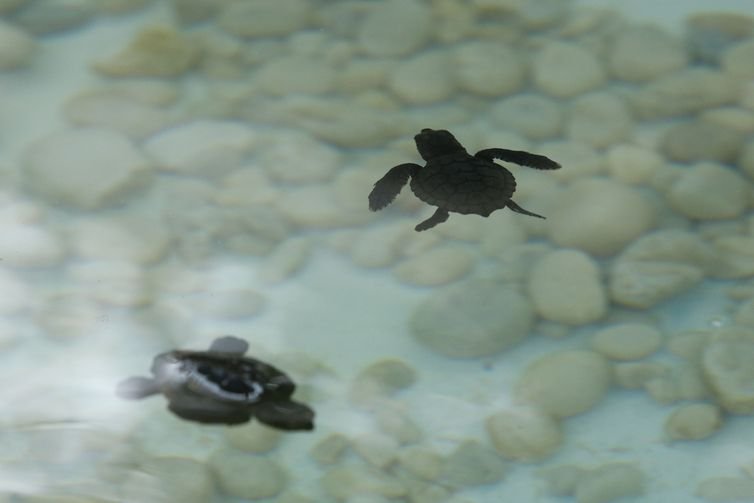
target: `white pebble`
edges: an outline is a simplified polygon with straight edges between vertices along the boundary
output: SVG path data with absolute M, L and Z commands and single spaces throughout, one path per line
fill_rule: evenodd
M 33 307 L 35 303 L 32 289 L 19 277 L 12 272 L 4 269 L 0 269 L 0 314 L 5 315 L 12 315 Z
M 307 94 L 322 94 L 332 90 L 336 77 L 336 72 L 333 66 L 323 59 L 303 56 L 286 56 L 288 57 L 277 58 L 262 65 L 255 72 L 254 84 L 262 91 L 273 96 L 285 96 L 296 93 Z
M 325 181 L 333 177 L 342 162 L 342 157 L 339 151 L 305 133 L 281 131 L 260 139 L 256 157 L 258 163 L 273 180 L 296 184 L 302 184 Z
M 0 22 L 0 71 L 12 70 L 29 64 L 36 49 L 36 44 L 33 38 L 21 29 L 11 24 L 4 22 Z
M 485 426 L 494 446 L 501 455 L 517 461 L 529 462 L 542 460 L 552 455 L 560 446 L 563 440 L 563 432 L 560 424 L 556 419 L 535 410 L 525 409 L 514 409 L 497 412 L 486 419 Z
M 18 267 L 49 267 L 60 263 L 65 256 L 65 250 L 57 235 L 41 227 L 17 223 L 3 225 L 0 235 L 0 257 L 5 264 Z
M 704 273 L 699 267 L 687 264 L 661 261 L 638 261 L 626 260 L 617 262 L 610 270 L 609 285 L 610 296 L 615 302 L 628 307 L 643 309 L 649 308 L 688 290 L 702 280 Z
M 722 424 L 722 418 L 720 409 L 716 405 L 708 403 L 694 403 L 682 405 L 675 409 L 667 418 L 664 427 L 666 433 L 671 440 L 700 440 L 708 437 L 718 430 Z
M 81 258 L 100 260 L 122 260 L 127 262 L 144 264 L 157 262 L 163 258 L 169 249 L 171 236 L 165 226 L 154 220 L 146 217 L 142 218 L 134 216 L 124 216 L 120 217 L 93 217 L 80 219 L 74 222 L 67 233 L 74 249 Z
M 432 21 L 430 11 L 425 5 L 414 0 L 391 0 L 370 5 L 371 9 L 359 30 L 358 37 L 359 44 L 365 52 L 373 56 L 400 56 L 412 53 L 426 44 L 430 40 Z
M 748 206 L 750 197 L 751 185 L 746 179 L 733 170 L 721 164 L 709 162 L 703 162 L 686 169 L 671 187 L 667 196 L 670 204 L 675 210 L 690 218 L 704 220 L 730 219 L 740 216 Z
M 610 326 L 599 331 L 592 338 L 591 345 L 594 350 L 608 358 L 616 360 L 636 360 L 646 357 L 658 350 L 662 343 L 662 336 L 659 330 L 650 325 L 635 323 L 624 323 Z
M 66 130 L 41 138 L 30 145 L 24 154 L 25 170 L 25 182 L 30 189 L 54 201 L 85 209 L 94 209 L 112 205 L 122 202 L 138 189 L 142 188 L 150 181 L 151 167 L 148 161 L 126 136 L 110 131 L 85 128 Z
M 595 321 L 603 317 L 607 311 L 608 300 L 602 281 L 598 264 L 585 253 L 574 250 L 558 250 L 547 254 L 534 265 L 528 283 L 528 291 L 537 312 L 543 319 L 570 325 L 584 325 Z
M 657 27 L 649 25 L 641 25 L 631 27 L 619 33 L 607 55 L 607 59 L 611 73 L 619 79 L 634 82 L 644 82 L 652 80 L 664 74 L 683 68 L 687 63 L 687 51 L 682 42 Z
M 252 2 L 242 1 L 224 2 L 224 6 L 217 19 L 218 27 L 235 36 L 252 38 L 261 37 L 274 37 L 285 36 L 303 28 L 306 24 L 311 13 L 310 6 L 305 0 L 256 0 Z
M 525 78 L 525 68 L 519 56 L 509 45 L 502 42 L 484 41 L 475 41 L 461 44 L 456 46 L 453 53 L 453 63 L 452 67 L 461 89 L 478 95 L 490 97 L 499 97 L 514 93 L 522 86 Z
M 594 92 L 579 97 L 573 102 L 565 128 L 566 136 L 572 140 L 581 141 L 597 148 L 604 148 L 625 139 L 630 136 L 633 130 L 633 122 L 627 106 L 621 98 L 610 92 Z
M 459 279 L 466 275 L 472 268 L 474 261 L 472 254 L 464 248 L 456 246 L 442 246 L 433 249 L 421 255 L 407 259 L 397 265 L 394 270 L 395 276 L 401 281 L 409 285 L 430 286 L 436 286 L 446 284 Z
M 574 96 L 596 88 L 602 85 L 606 79 L 604 70 L 595 55 L 578 45 L 568 42 L 550 42 L 534 56 L 533 65 L 533 77 L 536 87 L 547 94 L 560 98 L 565 98 Z
M 451 73 L 451 62 L 447 52 L 434 50 L 425 52 L 397 64 L 390 74 L 387 81 L 389 89 L 405 102 L 415 105 L 423 105 L 447 100 L 455 90 L 455 83 Z

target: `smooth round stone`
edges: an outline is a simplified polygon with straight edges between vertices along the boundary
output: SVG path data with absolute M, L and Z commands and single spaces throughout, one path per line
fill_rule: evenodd
M 578 45 L 567 42 L 550 42 L 534 56 L 532 71 L 534 83 L 537 88 L 547 94 L 560 98 L 567 98 L 583 93 L 601 86 L 606 81 L 605 72 L 595 55 Z
M 439 475 L 439 480 L 455 489 L 491 484 L 498 482 L 503 479 L 505 471 L 505 464 L 495 451 L 475 440 L 466 440 L 447 456 Z
M 273 96 L 286 96 L 292 94 L 322 94 L 331 91 L 335 83 L 336 77 L 336 70 L 325 60 L 302 56 L 289 56 L 281 58 L 277 58 L 262 65 L 256 70 L 254 82 L 258 89 Z
M 514 93 L 522 86 L 525 79 L 526 71 L 520 56 L 504 42 L 482 41 L 461 43 L 453 49 L 453 60 L 452 69 L 461 89 L 484 97 L 498 97 Z
M 390 499 L 400 499 L 406 497 L 408 490 L 401 479 L 387 472 L 363 465 L 351 463 L 345 463 L 331 469 L 324 474 L 320 480 L 321 487 L 330 498 L 324 501 L 360 501 L 360 498 L 376 497 L 379 499 L 373 500 L 367 499 L 366 501 L 384 502 Z
M 621 255 L 619 261 L 656 261 L 687 264 L 699 267 L 706 271 L 714 270 L 719 264 L 720 258 L 717 250 L 697 233 L 679 229 L 663 229 L 646 234 L 627 247 Z
M 133 308 L 148 305 L 153 299 L 153 295 L 146 278 L 145 272 L 139 266 L 126 262 L 91 261 L 93 262 L 74 263 L 67 271 L 72 281 L 84 287 L 86 294 L 96 301 L 112 306 Z
M 147 459 L 139 465 L 139 470 L 160 482 L 160 489 L 168 500 L 190 503 L 202 503 L 212 499 L 214 491 L 214 483 L 206 465 L 193 459 L 177 457 L 157 457 Z
M 736 99 L 739 93 L 739 86 L 733 77 L 709 68 L 699 67 L 692 67 L 665 75 L 651 82 L 640 88 L 632 99 L 635 110 L 639 116 L 645 119 L 654 119 L 689 115 L 713 107 L 731 103 Z
M 356 377 L 349 391 L 349 395 L 352 401 L 362 404 L 371 402 L 375 399 L 381 399 L 392 395 L 413 385 L 417 378 L 416 370 L 405 362 L 395 359 L 385 359 L 374 362 L 360 371 Z
M 181 24 L 192 24 L 206 21 L 215 17 L 226 4 L 226 2 L 218 2 L 215 0 L 170 0 L 170 5 L 173 13 Z
M 505 130 L 514 131 L 531 140 L 540 140 L 559 136 L 563 126 L 563 114 L 560 104 L 555 100 L 546 96 L 532 93 L 520 93 L 513 96 L 500 100 L 493 105 L 489 112 L 491 120 Z
M 626 245 L 650 229 L 654 223 L 655 217 L 654 208 L 638 190 L 606 179 L 593 178 L 576 181 L 563 191 L 555 202 L 546 222 L 548 234 L 551 240 L 561 246 L 575 248 L 597 256 L 609 256 L 619 251 Z
M 30 0 L 0 0 L 0 13 L 4 14 L 9 13 L 18 8 L 24 4 L 30 2 Z
M 423 4 L 413 0 L 391 0 L 370 5 L 371 9 L 359 30 L 357 37 L 359 45 L 366 53 L 372 56 L 385 57 L 401 56 L 415 52 L 427 43 L 431 37 L 432 21 L 430 9 Z
M 406 227 L 408 222 L 404 221 L 391 223 L 369 228 L 362 232 L 359 237 L 350 243 L 350 257 L 353 263 L 361 267 L 369 268 L 386 267 L 392 265 L 397 259 L 400 248 L 407 234 Z
M 693 265 L 661 261 L 641 261 L 621 260 L 611 268 L 609 279 L 609 290 L 611 299 L 622 305 L 634 308 L 645 309 L 656 305 L 688 290 L 700 282 L 704 278 L 704 273 L 700 268 Z
M 396 277 L 402 282 L 410 285 L 427 286 L 434 286 L 443 285 L 459 279 L 466 275 L 472 268 L 474 264 L 474 258 L 472 253 L 466 249 L 456 246 L 448 245 L 434 248 L 423 254 L 409 258 L 398 264 L 393 271 Z
M 597 262 L 584 253 L 576 250 L 559 250 L 549 253 L 535 263 L 528 280 L 528 292 L 538 314 L 544 319 L 569 325 L 584 325 L 595 321 L 603 317 L 607 311 L 608 300 Z
M 493 355 L 518 343 L 529 334 L 533 320 L 532 308 L 528 300 L 512 286 L 484 280 L 472 280 L 433 291 L 424 301 L 420 303 L 411 315 L 410 326 L 413 337 L 421 344 L 436 352 L 450 357 L 463 358 L 470 358 Z
M 581 96 L 573 102 L 565 126 L 565 135 L 570 139 L 586 143 L 596 148 L 604 148 L 629 137 L 633 129 L 633 121 L 628 108 L 622 99 L 612 93 L 602 92 L 596 92 Z
M 645 474 L 633 463 L 621 462 L 607 463 L 595 469 L 587 471 L 578 481 L 574 495 L 577 502 L 582 503 L 604 503 L 621 500 L 628 501 L 640 501 L 642 496 L 645 492 Z
M 82 258 L 101 260 L 121 260 L 133 263 L 146 264 L 158 262 L 165 256 L 169 249 L 171 236 L 166 227 L 154 219 L 135 216 L 103 217 L 93 217 L 80 219 L 74 222 L 68 230 L 68 235 L 74 251 Z
M 256 421 L 253 421 L 245 425 L 227 429 L 225 432 L 225 437 L 230 446 L 243 451 L 257 453 L 264 453 L 269 452 L 276 448 L 282 439 L 282 434 L 280 431 L 264 425 Z
M 754 414 L 754 390 L 749 384 L 754 376 L 754 370 L 750 364 L 751 360 L 754 356 L 754 342 L 746 339 L 738 340 L 732 340 L 728 338 L 714 341 L 705 347 L 702 358 L 702 370 L 717 399 L 717 403 L 728 412 L 736 414 Z
M 277 464 L 269 458 L 251 455 L 228 448 L 215 451 L 209 458 L 209 464 L 219 487 L 221 491 L 230 496 L 254 500 L 274 497 L 282 491 L 287 484 L 287 477 L 285 471 Z
M 754 61 L 754 39 L 751 38 L 731 46 L 723 53 L 721 60 L 721 65 L 726 72 L 738 78 L 747 79 L 754 78 L 754 70 L 752 67 L 752 61 Z
M 607 151 L 607 169 L 611 176 L 622 182 L 633 185 L 638 185 L 645 184 L 650 181 L 655 174 L 663 167 L 664 162 L 661 156 L 652 150 L 636 145 L 619 144 L 612 147 Z
M 373 467 L 380 469 L 385 469 L 396 461 L 396 453 L 399 447 L 398 443 L 392 438 L 382 434 L 369 433 L 359 435 L 352 439 L 351 446 L 356 453 L 366 462 Z
M 183 296 L 188 303 L 192 312 L 197 312 L 214 319 L 237 320 L 259 315 L 264 309 L 266 305 L 266 298 L 258 292 L 247 288 L 226 288 L 217 289 L 211 288 L 206 291 L 202 291 L 190 296 Z
M 338 150 L 320 141 L 305 133 L 281 131 L 273 135 L 266 136 L 258 141 L 259 147 L 256 151 L 255 160 L 273 180 L 294 184 L 303 184 L 327 181 L 333 177 L 342 163 L 342 155 Z
M 592 337 L 591 345 L 594 350 L 608 358 L 616 360 L 635 360 L 647 357 L 659 349 L 662 343 L 662 336 L 659 330 L 652 326 L 638 323 L 627 323 L 608 327 L 599 331 Z
M 296 187 L 285 191 L 275 203 L 276 209 L 294 225 L 304 228 L 333 228 L 355 223 L 366 217 L 349 214 L 338 205 L 334 198 L 331 188 L 323 185 Z
M 745 134 L 730 127 L 704 120 L 694 120 L 671 126 L 661 138 L 660 149 L 669 160 L 686 163 L 706 160 L 730 163 L 736 159 L 745 139 Z
M 12 70 L 29 64 L 36 48 L 36 45 L 33 38 L 24 31 L 6 22 L 0 22 L 0 71 Z
M 37 0 L 32 2 L 15 12 L 13 16 L 13 22 L 35 35 L 43 35 L 62 32 L 79 27 L 89 22 L 96 13 L 94 3 L 87 0 Z
M 687 56 L 685 47 L 681 41 L 655 26 L 649 25 L 636 25 L 620 31 L 606 57 L 610 71 L 616 78 L 632 82 L 644 82 L 653 80 L 660 76 L 682 68 L 687 64 Z
M 529 462 L 545 459 L 553 454 L 561 446 L 563 439 L 563 433 L 560 423 L 550 416 L 534 410 L 524 409 L 506 410 L 494 414 L 488 417 L 485 422 L 486 429 L 496 450 L 505 457 L 518 461 Z
M 293 237 L 285 240 L 281 243 L 267 256 L 262 264 L 258 268 L 256 276 L 259 280 L 265 284 L 270 285 L 279 283 L 289 279 L 302 270 L 310 257 L 311 257 L 313 245 L 311 238 L 307 237 Z
M 57 235 L 42 227 L 20 223 L 7 224 L 2 225 L 3 230 L 0 236 L 0 255 L 4 264 L 16 267 L 49 267 L 60 263 L 66 255 L 65 249 Z
M 187 123 L 181 124 L 160 132 L 148 139 L 144 145 L 145 150 L 155 161 L 158 167 L 165 170 L 215 177 L 222 175 L 239 166 L 242 160 L 250 151 L 257 141 L 258 134 L 254 129 L 239 122 L 214 120 L 197 120 Z
M 682 405 L 675 409 L 666 420 L 664 427 L 665 432 L 671 440 L 700 440 L 708 437 L 720 428 L 722 424 L 722 418 L 720 409 L 716 405 L 708 403 L 695 403 Z
M 137 33 L 127 47 L 108 59 L 93 64 L 93 68 L 101 74 L 112 77 L 175 77 L 183 74 L 195 66 L 200 58 L 200 48 L 196 42 L 184 34 L 168 26 L 154 26 L 148 27 Z
M 723 165 L 709 162 L 702 162 L 695 165 L 683 171 L 681 175 L 672 185 L 667 195 L 667 199 L 671 207 L 688 218 L 700 220 L 714 220 L 736 218 L 743 214 L 749 204 L 751 184 L 735 171 Z
M 735 502 L 750 501 L 754 499 L 754 480 L 748 477 L 711 477 L 703 480 L 698 483 L 694 494 L 699 497 L 709 502 Z
M 109 131 L 84 128 L 64 130 L 39 139 L 30 145 L 24 155 L 24 180 L 28 188 L 52 201 L 84 209 L 95 209 L 118 204 L 128 199 L 133 193 L 147 185 L 151 178 L 151 165 L 125 135 Z
M 413 105 L 424 105 L 447 100 L 455 90 L 455 83 L 451 72 L 452 70 L 451 60 L 446 52 L 435 50 L 421 53 L 404 61 L 399 62 L 389 75 L 387 82 L 388 88 L 402 100 Z
M 697 59 L 704 63 L 718 64 L 722 53 L 730 46 L 751 36 L 754 32 L 754 20 L 749 16 L 737 13 L 719 12 L 700 12 L 687 17 L 686 26 L 687 37 L 690 53 Z
M 0 314 L 5 315 L 12 315 L 23 311 L 33 306 L 35 302 L 32 289 L 29 285 L 14 273 L 0 268 Z
M 217 26 L 231 35 L 248 38 L 265 37 L 278 37 L 288 35 L 301 29 L 307 24 L 311 13 L 309 3 L 304 0 L 256 0 L 252 2 L 244 0 L 237 0 L 224 6 L 217 18 Z
M 602 400 L 611 385 L 611 369 L 606 359 L 597 353 L 583 350 L 569 350 L 547 355 L 536 360 L 527 366 L 516 384 L 515 393 L 518 399 L 556 418 L 565 418 L 583 413 L 591 409 Z

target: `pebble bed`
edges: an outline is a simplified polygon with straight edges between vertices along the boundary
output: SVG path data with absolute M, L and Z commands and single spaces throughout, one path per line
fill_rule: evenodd
M 127 502 L 432 503 L 671 501 L 754 501 L 754 228 L 754 17 L 730 12 L 693 13 L 674 31 L 605 9 L 552 0 L 341 0 L 0 0 L 0 170 L 0 445 L 0 502 Z M 155 354 L 175 348 L 202 348 L 225 332 L 247 339 L 252 355 L 284 369 L 299 384 L 296 396 L 317 410 L 315 432 L 284 434 L 256 423 L 230 428 L 184 422 L 166 412 L 162 396 L 138 403 L 117 400 L 114 385 L 125 376 L 146 373 Z M 411 137 L 423 127 L 450 129 L 471 152 L 489 147 L 531 150 L 559 161 L 564 169 L 547 174 L 515 167 L 517 203 L 548 217 L 543 221 L 503 210 L 489 216 L 456 215 L 427 233 L 412 228 L 434 211 L 405 189 L 390 208 L 371 214 L 366 197 L 374 182 L 395 164 L 419 161 Z

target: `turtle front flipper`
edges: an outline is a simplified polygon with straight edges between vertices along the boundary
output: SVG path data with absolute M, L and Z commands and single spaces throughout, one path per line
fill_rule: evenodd
M 541 215 L 534 213 L 524 209 L 517 204 L 513 200 L 508 200 L 505 206 L 514 211 L 526 215 L 535 217 L 545 219 L 545 217 Z
M 424 221 L 418 224 L 415 228 L 416 231 L 423 231 L 431 228 L 441 223 L 446 221 L 449 217 L 448 211 L 442 208 L 438 208 L 432 216 Z
M 387 206 L 395 199 L 409 179 L 422 166 L 412 163 L 405 163 L 392 168 L 379 180 L 375 183 L 373 188 L 368 197 L 370 211 L 377 211 Z
M 226 406 L 225 404 L 214 404 L 207 402 L 198 405 L 189 403 L 179 400 L 175 400 L 168 403 L 168 409 L 182 419 L 208 424 L 220 424 L 235 425 L 248 422 L 251 418 L 251 413 L 247 408 Z
M 490 148 L 481 150 L 475 154 L 475 157 L 491 161 L 495 159 L 513 163 L 522 166 L 543 170 L 551 170 L 560 169 L 561 165 L 545 156 L 534 154 L 528 152 L 496 148 Z
M 134 400 L 140 399 L 161 392 L 160 388 L 156 380 L 147 377 L 135 376 L 124 380 L 119 383 L 116 388 L 116 395 L 121 398 L 125 399 Z
M 262 402 L 254 406 L 253 411 L 254 416 L 262 423 L 277 429 L 292 431 L 303 430 L 309 431 L 314 429 L 314 412 L 310 407 L 294 401 L 286 400 L 284 401 L 268 401 Z

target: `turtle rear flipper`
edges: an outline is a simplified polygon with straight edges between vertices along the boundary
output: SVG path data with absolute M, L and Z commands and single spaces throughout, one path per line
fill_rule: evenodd
M 442 208 L 438 208 L 431 217 L 418 224 L 415 228 L 416 231 L 423 231 L 431 228 L 438 224 L 446 221 L 449 217 L 449 212 Z
M 116 388 L 116 395 L 121 398 L 133 400 L 141 399 L 154 394 L 160 393 L 161 391 L 156 380 L 147 377 L 135 376 L 124 380 L 119 383 Z
M 561 165 L 545 156 L 522 151 L 512 150 L 497 148 L 490 148 L 481 150 L 475 154 L 475 157 L 491 161 L 495 159 L 513 163 L 522 166 L 543 170 L 551 170 L 560 169 Z
M 174 399 L 168 403 L 168 409 L 180 418 L 207 424 L 225 424 L 232 425 L 246 423 L 251 419 L 251 413 L 248 408 L 244 407 L 234 406 L 217 402 Z
M 212 342 L 208 350 L 212 352 L 243 355 L 248 349 L 248 344 L 245 340 L 232 336 L 224 336 L 216 339 Z
M 534 213 L 524 209 L 517 204 L 513 200 L 508 200 L 506 206 L 513 211 L 526 215 L 535 217 L 545 219 L 545 217 L 541 215 Z
M 370 211 L 377 211 L 389 205 L 397 196 L 412 174 L 422 166 L 412 163 L 405 163 L 392 168 L 380 179 L 375 183 L 373 188 L 368 197 Z
M 256 405 L 253 410 L 254 417 L 262 423 L 277 429 L 292 431 L 301 430 L 314 430 L 314 411 L 306 405 L 293 401 L 267 401 Z

